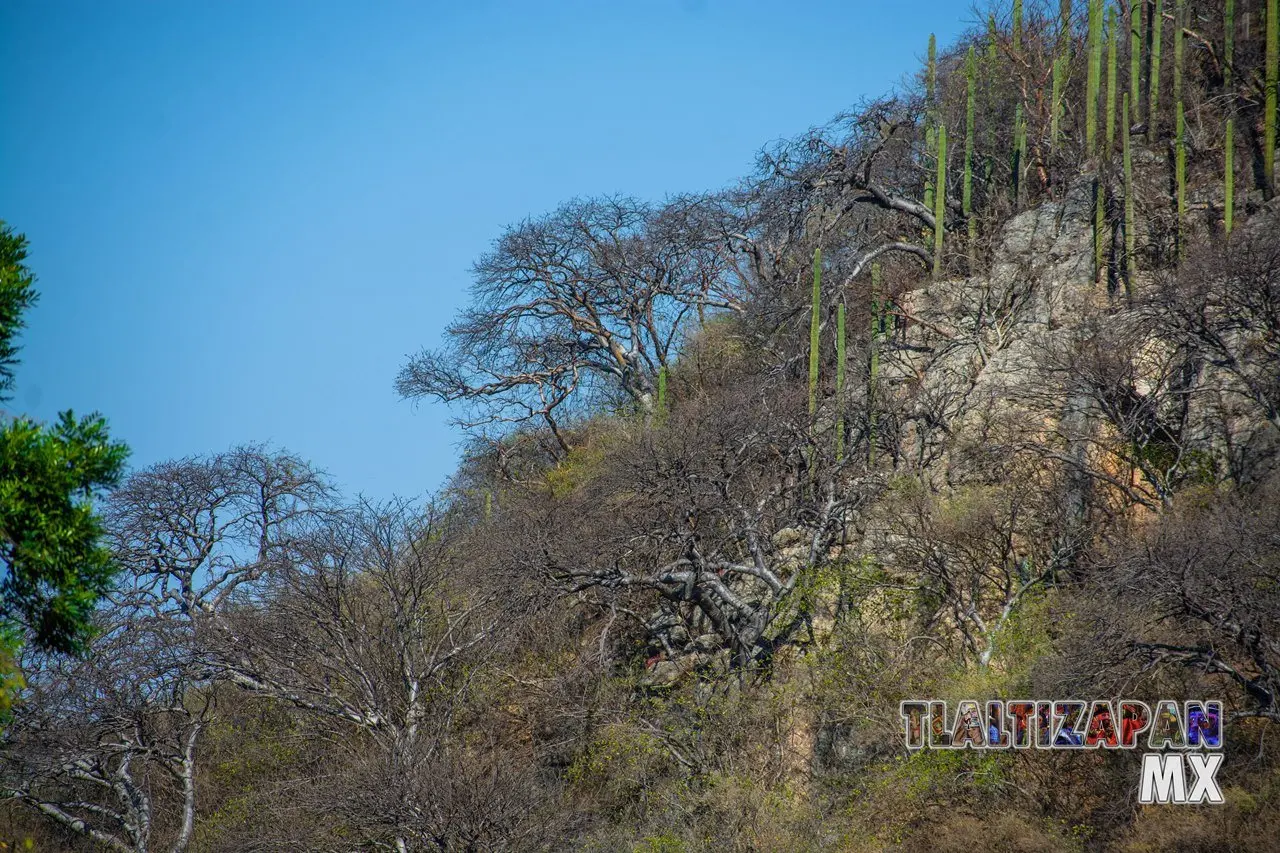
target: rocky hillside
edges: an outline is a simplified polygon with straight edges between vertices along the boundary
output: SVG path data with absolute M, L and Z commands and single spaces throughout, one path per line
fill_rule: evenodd
M 625 851 L 1274 850 L 1280 825 L 1280 315 L 1280 203 L 1275 200 L 1276 3 L 1092 3 L 994 5 L 985 26 L 930 57 L 915 82 L 761 154 L 755 171 L 730 188 L 652 202 L 616 196 L 577 200 L 505 230 L 476 264 L 473 298 L 438 343 L 405 362 L 395 385 L 404 398 L 449 402 L 470 442 L 450 487 L 426 505 L 346 500 L 306 461 L 253 446 L 140 471 L 112 495 L 106 517 L 123 580 L 84 659 L 30 654 L 27 686 L 5 736 L 6 831 L 60 849 Z M 1222 806 L 1140 806 L 1136 794 L 1140 750 L 906 750 L 901 701 L 1059 698 L 1220 699 L 1225 733 Z

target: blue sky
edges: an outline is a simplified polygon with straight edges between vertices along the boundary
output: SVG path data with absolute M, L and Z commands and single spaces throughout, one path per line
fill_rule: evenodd
M 443 405 L 403 403 L 391 386 L 407 355 L 439 342 L 442 329 L 466 299 L 470 266 L 504 227 L 577 196 L 619 192 L 657 200 L 674 192 L 716 189 L 747 172 L 759 147 L 817 125 L 864 96 L 883 93 L 916 69 L 931 29 L 945 46 L 973 19 L 967 3 L 937 1 L 781 3 L 675 0 L 581 3 L 96 0 L 6 0 L 0 7 L 0 79 L 4 80 L 5 123 L 0 132 L 0 217 L 29 237 L 42 301 L 30 314 L 12 408 L 46 420 L 62 409 L 100 410 L 132 448 L 134 467 L 256 440 L 288 448 L 329 472 L 345 489 L 375 497 L 423 494 L 437 488 L 454 468 L 461 438 Z

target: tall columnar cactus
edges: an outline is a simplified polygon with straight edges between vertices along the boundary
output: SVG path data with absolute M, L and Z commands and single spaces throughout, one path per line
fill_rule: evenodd
M 1012 49 L 1015 54 L 1020 54 L 1022 49 L 1023 31 L 1023 0 L 1014 0 L 1013 4 L 1012 19 Z
M 983 72 L 985 113 L 988 117 L 997 115 L 999 111 L 997 105 L 997 81 L 1000 71 L 999 51 L 1000 35 L 995 16 L 990 14 L 988 21 L 988 35 L 986 48 L 985 67 Z M 998 149 L 997 122 L 989 119 L 986 123 L 985 143 L 986 154 L 983 160 L 985 165 L 984 176 L 984 184 L 988 193 L 993 193 L 997 161 L 996 153 Z
M 1232 90 L 1235 29 L 1235 0 L 1226 0 L 1224 19 L 1224 40 L 1223 63 L 1224 87 L 1227 97 L 1228 117 L 1226 123 L 1224 145 L 1224 230 L 1228 239 L 1233 229 L 1234 210 L 1234 94 Z
M 936 113 L 935 106 L 936 100 L 936 36 L 931 33 L 929 37 L 927 55 L 926 79 L 925 130 L 925 138 L 926 156 L 936 157 L 937 146 Z M 930 175 L 926 179 L 924 195 L 924 203 L 927 209 L 933 207 L 934 185 Z
M 1014 142 L 1011 163 L 1013 196 L 1015 209 L 1020 208 L 1022 203 L 1023 185 L 1023 175 L 1025 170 L 1027 146 L 1026 131 L 1026 121 L 1023 112 L 1023 106 L 1020 101 L 1015 108 L 1014 131 Z
M 1183 96 L 1183 60 L 1184 56 L 1183 35 L 1185 0 L 1176 0 L 1174 20 L 1174 78 L 1173 95 L 1175 103 L 1175 159 L 1176 213 L 1177 217 L 1175 230 L 1178 254 L 1182 254 L 1185 247 L 1184 227 L 1186 212 L 1186 160 L 1185 115 Z
M 1134 189 L 1132 170 L 1132 159 L 1129 122 L 1122 123 L 1122 135 L 1124 186 L 1124 223 L 1125 245 L 1125 280 L 1126 294 L 1131 295 L 1136 266 L 1136 247 Z M 1129 94 L 1125 93 L 1123 102 L 1124 110 L 1128 114 Z
M 1057 41 L 1052 69 L 1052 78 L 1050 108 L 1050 147 L 1055 149 L 1060 140 L 1060 127 L 1065 105 L 1064 100 L 1070 57 L 1071 42 L 1070 38 L 1071 24 L 1071 0 L 1060 0 L 1060 11 Z
M 1277 140 L 1276 128 L 1277 116 L 1277 97 L 1280 84 L 1280 0 L 1267 0 L 1266 23 L 1264 130 L 1263 159 L 1265 181 L 1268 195 L 1275 195 L 1275 151 Z
M 1102 55 L 1102 0 L 1089 0 L 1088 9 L 1088 31 L 1087 38 L 1088 60 L 1085 107 L 1086 119 L 1086 148 L 1087 156 L 1092 156 L 1096 153 L 1098 104 L 1101 84 Z
M 845 391 L 846 359 L 846 305 L 842 300 L 837 308 L 836 371 L 836 385 L 835 389 L 837 410 L 836 433 L 836 455 L 837 461 L 843 460 L 844 453 L 845 413 L 846 406 Z M 875 306 L 874 297 L 872 304 L 874 314 Z
M 967 96 L 966 109 L 966 127 L 962 184 L 962 212 L 967 221 L 969 270 L 971 274 L 974 270 L 976 253 L 976 218 L 972 214 L 972 173 L 975 133 L 976 63 L 974 47 L 970 45 L 966 61 Z
M 1129 7 L 1130 50 L 1129 63 L 1129 89 L 1132 112 L 1126 111 L 1125 118 L 1126 123 L 1139 123 L 1141 116 L 1140 108 L 1141 74 L 1141 66 L 1143 37 L 1141 9 L 1143 4 L 1139 2 L 1130 2 Z
M 1105 141 L 1104 158 L 1109 158 L 1114 147 L 1118 80 L 1118 25 L 1116 9 L 1113 5 L 1108 11 L 1107 30 L 1107 59 L 1105 109 Z
M 984 109 L 987 116 L 996 115 L 996 88 L 995 84 L 998 67 L 998 54 L 999 32 L 994 14 L 988 17 L 988 30 L 982 74 L 984 81 Z M 984 167 L 983 179 L 989 191 L 995 168 L 995 159 L 994 154 L 997 149 L 996 121 L 987 121 L 985 139 L 986 155 L 983 159 Z
M 662 365 L 659 369 L 657 380 L 657 412 L 660 417 L 666 414 L 667 406 L 668 372 L 666 365 Z
M 933 277 L 938 278 L 942 270 L 945 221 L 946 175 L 947 136 L 945 124 L 939 124 L 937 131 L 937 144 L 938 148 L 936 176 L 936 192 L 934 198 L 934 220 Z
M 1224 228 L 1226 236 L 1230 237 L 1233 229 L 1234 211 L 1234 122 L 1233 118 L 1228 118 L 1225 129 L 1224 150 Z
M 884 303 L 882 299 L 881 268 L 878 263 L 873 263 L 871 270 L 871 296 L 872 316 L 869 355 L 868 410 L 869 420 L 868 463 L 874 460 L 875 437 L 877 429 L 877 417 L 875 400 L 879 369 L 879 338 L 883 331 Z
M 809 415 L 816 415 L 818 400 L 820 325 L 821 283 L 821 248 L 815 248 L 813 257 L 812 290 L 809 361 Z
M 1062 93 L 1066 68 L 1066 61 L 1064 56 L 1059 55 L 1053 62 L 1052 70 L 1050 132 L 1050 147 L 1056 147 L 1060 137 L 1060 119 L 1062 111 Z
M 1101 281 L 1105 268 L 1105 192 L 1103 183 L 1100 176 L 1094 178 L 1094 217 L 1093 232 L 1094 254 L 1094 269 L 1095 281 Z
M 1163 0 L 1155 0 L 1155 10 L 1150 23 L 1151 29 L 1151 48 L 1149 80 L 1148 111 L 1148 133 L 1150 139 L 1155 139 L 1157 135 L 1159 91 L 1160 84 L 1161 45 L 1163 25 Z
M 1182 95 L 1183 73 L 1183 14 L 1186 0 L 1175 0 L 1174 7 L 1174 57 L 1173 80 L 1173 97 L 1176 104 Z
M 1015 107 L 1013 150 L 1011 154 L 1012 198 L 1014 210 L 1021 207 L 1022 174 L 1025 167 L 1026 149 L 1026 132 L 1021 95 Z M 1011 45 L 1014 56 L 1021 57 L 1023 45 L 1023 0 L 1013 0 Z
M 1224 89 L 1230 98 L 1232 92 L 1235 31 L 1235 0 L 1226 0 L 1224 14 L 1224 39 L 1223 62 Z

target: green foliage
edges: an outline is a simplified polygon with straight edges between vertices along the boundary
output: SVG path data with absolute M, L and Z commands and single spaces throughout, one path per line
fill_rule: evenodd
M 7 726 L 15 698 L 26 684 L 17 661 L 18 652 L 21 646 L 21 634 L 12 626 L 0 626 L 0 732 Z
M 559 498 L 566 497 L 588 482 L 606 456 L 607 450 L 603 437 L 596 440 L 574 446 L 559 463 L 556 467 L 547 472 L 546 481 L 552 497 Z
M 124 445 L 109 439 L 105 420 L 95 414 L 77 420 L 70 411 L 62 413 L 56 425 L 48 428 L 22 417 L 6 425 L 0 434 L 0 557 L 8 572 L 0 590 L 2 614 L 30 628 L 38 645 L 61 651 L 77 651 L 86 639 L 90 617 L 99 598 L 109 589 L 114 570 L 109 550 L 102 544 L 103 528 L 90 503 L 95 495 L 119 483 L 128 453 Z
M 898 772 L 906 782 L 905 791 L 914 802 L 926 802 L 935 797 L 939 789 L 954 785 L 957 778 L 967 778 L 976 791 L 995 794 L 1007 783 L 1012 758 L 1007 751 L 985 751 L 938 749 L 913 751 L 899 763 Z
M 14 378 L 13 368 L 18 364 L 16 337 L 25 325 L 22 316 L 24 312 L 35 304 L 38 296 L 34 288 L 34 277 L 24 264 L 27 253 L 28 244 L 24 236 L 16 234 L 0 219 L 0 401 L 9 400 Z
M 670 834 L 645 837 L 639 845 L 632 848 L 632 853 L 686 853 L 688 848 L 684 841 L 677 836 Z
M 104 531 L 92 508 L 92 498 L 120 481 L 128 451 L 124 445 L 109 439 L 105 420 L 95 414 L 78 420 L 67 410 L 51 428 L 26 418 L 17 418 L 0 428 L 0 559 L 6 571 L 0 587 L 0 618 L 31 631 L 37 645 L 57 651 L 77 652 L 88 637 L 90 617 L 99 599 L 109 588 L 114 570 L 110 555 L 102 543 Z M 34 277 L 26 267 L 27 241 L 0 222 L 0 393 L 11 389 L 18 348 L 13 341 L 24 326 L 22 312 L 35 303 Z

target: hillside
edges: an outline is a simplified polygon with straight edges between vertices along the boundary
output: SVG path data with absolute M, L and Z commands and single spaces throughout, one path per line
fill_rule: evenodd
M 450 487 L 426 505 L 345 500 L 309 462 L 255 445 L 142 470 L 112 494 L 105 511 L 122 580 L 83 659 L 27 651 L 27 687 L 4 734 L 5 839 L 34 838 L 37 849 L 518 851 L 1275 850 L 1280 836 L 1280 208 L 1274 166 L 1278 19 L 1275 1 L 1039 4 L 993 5 L 989 23 L 929 58 L 913 83 L 761 153 L 756 171 L 728 189 L 651 202 L 621 197 L 578 199 L 507 229 L 476 264 L 472 300 L 438 345 L 408 360 L 395 382 L 403 398 L 448 401 L 471 442 Z M 1063 698 L 1222 701 L 1224 805 L 1139 805 L 1139 750 L 906 750 L 901 701 Z

